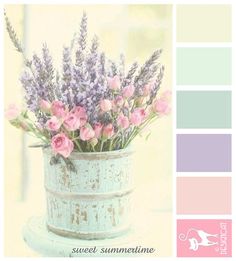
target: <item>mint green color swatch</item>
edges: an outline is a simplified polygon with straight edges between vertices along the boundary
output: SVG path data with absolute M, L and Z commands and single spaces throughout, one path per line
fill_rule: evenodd
M 231 85 L 231 68 L 232 64 L 231 59 L 231 48 L 215 48 L 177 48 L 176 55 L 176 77 L 177 85 Z
M 231 128 L 231 91 L 177 91 L 177 128 Z

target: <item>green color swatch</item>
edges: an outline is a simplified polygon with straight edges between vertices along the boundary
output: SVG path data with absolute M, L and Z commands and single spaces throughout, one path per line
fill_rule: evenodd
M 231 91 L 177 91 L 177 128 L 231 128 Z
M 198 5 L 185 5 L 177 5 L 176 10 L 176 36 L 178 42 L 230 42 L 231 40 L 232 30 L 231 26 L 232 14 L 231 5 Z
M 210 48 L 177 48 L 176 55 L 176 69 L 177 85 L 231 85 L 231 48 Z

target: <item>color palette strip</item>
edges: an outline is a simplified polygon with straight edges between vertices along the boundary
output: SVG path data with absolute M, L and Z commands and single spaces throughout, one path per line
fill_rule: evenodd
M 177 102 L 177 128 L 195 128 L 197 129 L 204 128 L 208 129 L 213 128 L 231 128 L 231 91 L 178 91 L 176 96 Z
M 231 48 L 218 48 L 212 47 L 202 48 L 204 47 L 197 48 L 193 47 L 189 48 L 183 47 L 185 48 L 177 48 L 176 57 L 176 65 L 177 85 L 215 85 L 231 85 L 231 57 L 232 55 Z
M 218 215 L 227 215 L 231 214 L 231 177 L 178 177 L 177 180 L 177 198 L 176 196 L 177 213 L 182 215 L 186 214 L 197 215 L 209 215 L 213 214 Z
M 195 43 L 200 42 L 213 42 L 211 43 L 220 42 L 231 42 L 232 36 L 231 32 L 232 26 L 232 13 L 230 5 L 214 5 L 177 5 L 176 10 L 176 34 L 177 42 L 191 42 Z
M 180 172 L 231 172 L 231 134 L 177 134 L 177 171 Z
M 176 138 L 176 215 L 186 216 L 191 215 L 191 219 L 182 219 L 177 217 L 176 223 L 177 227 L 177 257 L 232 257 L 232 219 L 224 219 L 222 215 L 230 216 L 232 212 L 232 193 L 231 189 L 232 177 L 232 96 L 231 90 L 232 84 L 232 28 L 231 5 L 212 5 L 176 5 L 176 39 L 177 43 L 176 54 L 176 127 L 177 131 Z M 215 174 L 220 172 L 221 176 Z

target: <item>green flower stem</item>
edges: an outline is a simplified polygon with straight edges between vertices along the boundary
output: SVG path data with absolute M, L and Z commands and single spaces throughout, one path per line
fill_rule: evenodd
M 48 139 L 47 141 L 41 134 L 38 134 L 34 127 L 29 123 L 28 122 L 27 127 L 29 130 L 29 132 L 33 133 L 37 139 L 38 138 L 41 139 L 44 143 L 48 143 Z
M 82 149 L 79 143 L 75 138 L 74 140 L 73 140 L 78 148 L 79 151 L 82 152 Z
M 157 115 L 155 114 L 153 114 L 150 118 L 145 121 L 140 127 L 134 129 L 133 133 L 131 134 L 129 138 L 126 142 L 124 146 L 124 148 L 127 147 L 134 138 L 148 125 L 150 124 L 156 119 Z
M 101 142 L 100 149 L 100 153 L 103 149 L 104 139 L 102 139 Z
M 75 142 L 76 146 L 77 146 L 79 151 L 82 152 L 82 149 L 78 141 L 76 140 L 79 140 L 79 137 L 75 137 L 75 133 L 73 130 L 72 135 L 72 141 Z M 67 134 L 69 134 L 68 131 Z
M 35 122 L 28 117 L 26 119 L 32 123 L 32 124 L 35 128 L 36 130 L 37 128 L 38 133 L 42 134 L 41 135 L 46 137 L 47 138 L 45 139 L 50 139 L 50 136 L 48 135 L 46 136 L 46 134 L 47 133 L 43 133 L 35 124 Z
M 148 120 L 144 123 L 144 126 L 143 124 L 139 130 L 138 128 L 138 130 L 134 135 L 132 138 L 133 139 L 144 129 L 145 129 L 146 126 L 150 124 L 155 120 L 156 120 L 156 115 L 153 116 Z M 128 145 L 129 145 L 131 141 L 127 144 Z
M 110 139 L 109 150 L 110 152 L 112 149 L 113 141 L 114 140 Z

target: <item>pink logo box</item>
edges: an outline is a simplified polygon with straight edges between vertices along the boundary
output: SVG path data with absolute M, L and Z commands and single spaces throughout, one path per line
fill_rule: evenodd
M 180 257 L 232 257 L 232 224 L 231 220 L 219 219 L 215 220 L 197 219 L 185 219 L 183 220 L 177 220 L 177 256 Z

